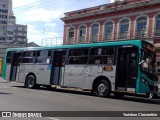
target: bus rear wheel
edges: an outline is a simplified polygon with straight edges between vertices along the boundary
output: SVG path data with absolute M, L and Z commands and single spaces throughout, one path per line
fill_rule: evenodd
M 34 75 L 29 75 L 27 78 L 26 84 L 27 88 L 28 88 L 32 89 L 36 87 L 36 79 Z
M 95 85 L 94 92 L 97 96 L 104 97 L 109 97 L 111 93 L 111 89 L 110 84 L 108 81 L 104 80 L 101 80 Z

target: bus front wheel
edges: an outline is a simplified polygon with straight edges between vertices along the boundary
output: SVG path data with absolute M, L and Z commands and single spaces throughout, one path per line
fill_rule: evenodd
M 111 92 L 111 90 L 110 83 L 108 81 L 104 80 L 99 80 L 101 81 L 97 82 L 96 86 L 95 84 L 94 92 L 97 96 L 104 97 L 109 97 Z
M 36 79 L 34 75 L 29 75 L 27 78 L 26 85 L 27 87 L 32 89 L 35 88 L 36 84 Z

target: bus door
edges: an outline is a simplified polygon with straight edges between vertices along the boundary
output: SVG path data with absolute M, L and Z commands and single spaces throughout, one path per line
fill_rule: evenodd
M 65 65 L 65 62 L 67 50 L 61 50 L 57 51 L 53 51 L 52 61 L 51 74 L 51 84 L 54 85 L 61 85 L 63 81 L 63 77 Z
M 10 76 L 10 80 L 13 81 L 18 81 L 20 66 L 22 55 L 22 53 L 13 53 L 13 55 L 11 65 Z
M 131 92 L 135 92 L 137 77 L 138 69 L 137 71 L 138 65 L 138 58 L 137 54 L 138 52 L 138 48 L 136 47 L 133 47 L 129 48 L 119 48 L 118 51 L 117 63 L 116 78 L 116 87 L 115 87 L 117 91 L 124 91 Z

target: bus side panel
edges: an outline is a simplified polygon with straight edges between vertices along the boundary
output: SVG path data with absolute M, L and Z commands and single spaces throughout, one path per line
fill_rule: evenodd
M 11 66 L 11 64 L 6 64 L 6 80 L 8 80 L 9 82 L 10 78 Z
M 51 71 L 52 70 L 48 69 L 48 65 L 37 65 L 39 64 L 35 65 L 35 70 L 37 82 L 37 84 L 50 85 L 50 77 Z
M 65 77 L 64 79 L 65 69 L 65 67 L 62 67 L 61 70 L 59 81 L 59 83 L 62 87 L 63 86 L 64 82 Z
M 86 89 L 90 89 L 91 91 L 93 83 L 96 78 L 100 76 L 104 76 L 109 79 L 109 80 L 111 84 L 112 91 L 116 90 L 115 89 L 115 80 L 116 70 L 116 66 L 111 66 L 112 68 L 112 70 L 105 71 L 104 68 L 106 66 L 102 65 L 93 65 L 95 66 L 88 65 L 86 69 L 87 69 L 86 76 L 86 87 L 85 85 Z
M 33 64 L 21 64 L 20 67 L 19 79 L 19 83 L 20 82 L 24 83 L 27 75 L 30 73 L 34 73 L 36 76 L 35 72 L 35 68 Z
M 85 88 L 85 69 L 86 65 L 65 65 L 65 69 L 64 80 L 64 86 L 70 87 Z

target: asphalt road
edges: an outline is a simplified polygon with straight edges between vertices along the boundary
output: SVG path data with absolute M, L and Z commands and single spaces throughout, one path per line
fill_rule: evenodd
M 23 88 L 23 84 L 11 82 L 9 83 L 0 80 L 0 111 L 160 111 L 160 99 L 156 99 L 150 100 L 146 98 L 140 97 L 126 96 L 122 99 L 118 99 L 113 96 L 109 98 L 102 98 L 94 96 L 87 92 L 76 91 L 70 90 L 46 90 L 45 88 L 35 89 L 31 89 Z M 89 120 L 97 120 L 101 119 L 104 120 L 108 119 L 115 120 L 125 120 L 129 119 L 130 120 L 134 120 L 138 118 L 118 118 L 114 117 L 106 118 L 101 117 L 101 118 L 96 117 L 92 118 L 91 117 L 85 118 L 78 118 L 80 117 L 73 118 L 55 117 L 51 117 L 49 118 L 35 118 L 33 119 L 42 120 Z M 18 118 L 0 118 L 0 120 L 18 120 Z M 148 119 L 147 120 L 151 119 L 152 120 L 156 120 L 160 119 L 155 117 L 155 118 L 151 117 L 153 118 L 146 118 Z M 21 120 L 29 120 L 32 118 L 19 118 Z

